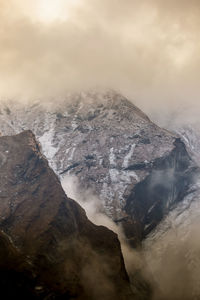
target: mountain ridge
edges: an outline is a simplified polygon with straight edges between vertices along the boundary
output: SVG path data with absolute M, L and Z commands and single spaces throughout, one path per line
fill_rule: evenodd
M 150 176 L 153 181 L 159 179 L 159 174 L 163 174 L 160 179 L 159 186 L 164 191 L 166 179 L 164 173 L 167 172 L 167 176 L 173 178 L 169 193 L 171 198 L 169 207 L 169 197 L 160 197 L 156 191 L 158 185 L 151 186 L 151 194 L 157 197 L 157 201 L 165 206 L 161 210 L 161 216 L 166 215 L 171 207 L 181 200 L 174 196 L 173 190 L 177 188 L 175 176 L 182 178 L 181 172 L 175 172 L 174 167 L 185 159 L 189 163 L 181 170 L 188 173 L 188 184 L 185 179 L 185 192 L 190 191 L 189 177 L 196 174 L 195 165 L 186 149 L 179 151 L 183 142 L 178 140 L 179 136 L 154 124 L 142 111 L 124 97 L 113 91 L 107 91 L 102 93 L 93 92 L 70 95 L 64 100 L 49 106 L 38 103 L 21 106 L 15 103 L 14 108 L 8 105 L 1 108 L 0 126 L 3 134 L 13 134 L 13 127 L 16 133 L 29 128 L 35 133 L 41 144 L 44 153 L 53 169 L 62 179 L 67 175 L 72 175 L 77 177 L 82 190 L 90 189 L 98 197 L 101 208 L 108 216 L 116 222 L 123 221 L 124 228 L 129 227 L 129 222 L 125 224 L 128 219 L 134 228 L 136 222 L 136 227 L 147 226 L 152 230 L 161 220 L 156 221 L 157 207 L 154 214 L 147 205 L 146 225 L 143 220 L 143 215 L 138 220 L 131 211 L 141 204 L 137 195 L 132 197 L 137 186 L 142 184 Z M 133 242 L 141 239 L 141 234 L 133 228 L 129 232 L 134 233 L 130 238 Z M 132 202 L 131 206 L 127 205 L 127 201 Z M 158 160 L 162 166 L 158 167 Z

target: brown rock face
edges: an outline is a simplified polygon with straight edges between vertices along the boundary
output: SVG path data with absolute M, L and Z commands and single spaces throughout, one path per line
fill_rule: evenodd
M 27 280 L 31 282 L 30 293 L 34 299 L 129 299 L 135 299 L 130 289 L 128 277 L 126 272 L 118 238 L 113 232 L 102 226 L 96 226 L 88 220 L 84 211 L 78 204 L 66 196 L 57 177 L 49 167 L 47 161 L 42 155 L 33 134 L 28 130 L 18 135 L 10 137 L 6 136 L 0 137 L 0 228 L 5 234 L 6 238 L 0 236 L 0 245 L 3 238 L 5 249 L 12 249 L 19 255 L 21 260 L 25 264 L 23 268 L 28 269 L 30 276 L 23 273 Z M 0 267 L 5 256 L 0 250 Z M 20 272 L 18 264 L 13 272 Z M 27 296 L 22 295 L 20 299 L 27 299 Z M 9 277 L 5 287 L 9 286 Z M 21 285 L 23 291 L 23 279 Z
M 37 285 L 34 274 L 33 266 L 29 263 L 27 258 L 23 256 L 17 248 L 13 244 L 10 238 L 4 233 L 0 230 L 0 281 L 1 299 L 28 299 L 32 300 L 36 299 L 40 299 L 35 290 L 35 286 Z

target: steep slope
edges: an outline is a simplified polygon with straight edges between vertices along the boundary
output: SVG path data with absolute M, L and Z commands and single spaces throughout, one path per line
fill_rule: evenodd
M 32 265 L 36 280 L 34 285 L 30 277 L 31 288 L 44 294 L 41 299 L 63 299 L 132 299 L 133 295 L 130 289 L 128 277 L 126 273 L 119 243 L 116 234 L 104 227 L 92 224 L 87 218 L 83 209 L 75 202 L 66 196 L 57 177 L 49 167 L 47 161 L 42 155 L 34 136 L 29 130 L 18 135 L 0 137 L 0 163 L 1 167 L 0 180 L 0 230 L 5 232 L 7 239 L 7 248 L 15 251 L 5 266 L 9 266 L 17 255 L 18 250 L 21 260 L 24 256 L 24 264 Z M 20 269 L 13 267 L 16 273 Z M 6 282 L 6 286 L 11 286 L 10 282 Z M 0 258 L 3 256 L 1 247 Z M 13 244 L 12 248 L 9 243 Z
M 169 212 L 162 220 L 159 224 L 147 237 L 143 242 L 144 250 L 144 255 L 154 277 L 155 284 L 161 288 L 155 297 L 155 300 L 167 300 L 172 298 L 176 300 L 193 300 L 200 298 L 200 283 L 199 278 L 200 270 L 199 255 L 200 251 L 199 232 L 200 220 L 199 222 L 200 210 L 200 180 L 199 173 L 197 170 L 193 183 L 182 201 L 173 206 Z M 200 135 L 198 122 L 191 122 L 186 119 L 183 122 L 183 117 L 177 114 L 177 119 L 170 120 L 169 124 L 169 128 L 180 136 L 186 147 L 187 151 L 195 162 L 199 167 L 199 158 L 200 148 L 199 139 Z
M 138 236 L 141 241 L 145 237 L 154 229 L 170 210 L 175 208 L 179 203 L 184 200 L 187 195 L 193 193 L 194 189 L 200 191 L 195 184 L 196 179 L 199 173 L 199 168 L 194 165 L 186 150 L 185 146 L 180 139 L 176 139 L 174 143 L 174 149 L 167 155 L 154 161 L 148 176 L 142 181 L 134 187 L 127 199 L 125 210 L 129 213 L 128 222 L 125 222 L 124 227 L 128 237 Z M 132 231 L 137 231 L 137 235 Z M 133 221 L 135 226 L 132 225 Z
M 122 222 L 128 237 L 133 244 L 148 234 L 159 222 L 172 206 L 181 201 L 190 190 L 193 178 L 196 172 L 195 167 L 187 152 L 183 143 L 177 135 L 160 128 L 150 121 L 148 117 L 124 97 L 112 91 L 102 93 L 85 93 L 67 96 L 65 100 L 43 104 L 37 102 L 32 105 L 21 106 L 16 103 L 2 105 L 0 119 L 0 127 L 3 134 L 10 134 L 27 129 L 32 129 L 41 143 L 43 151 L 56 173 L 63 177 L 68 174 L 76 176 L 79 180 L 81 189 L 91 189 L 99 198 L 106 214 L 116 222 Z
M 200 133 L 199 124 L 198 122 L 194 123 L 188 123 L 190 122 L 183 124 L 184 123 L 177 124 L 172 122 L 171 125 L 171 127 L 173 131 L 178 133 L 184 142 L 187 147 L 187 149 L 193 159 L 196 163 L 198 166 L 200 163 Z
M 18 249 L 14 245 L 11 240 L 4 232 L 0 231 L 0 280 L 1 298 L 4 299 L 32 299 L 30 300 L 42 299 L 40 292 L 38 292 L 37 280 L 36 280 L 33 267 L 26 256 L 22 255 Z
M 159 286 L 161 290 L 156 289 L 157 293 L 156 294 L 155 300 L 167 300 L 172 298 L 175 300 L 194 300 L 200 298 L 200 279 L 199 281 L 200 267 L 199 255 L 200 251 L 199 231 L 200 221 L 199 223 L 200 208 L 200 195 L 199 191 L 200 187 L 200 179 L 197 178 L 196 183 L 193 187 L 191 193 L 186 196 L 183 201 L 177 204 L 151 233 L 147 237 L 143 242 L 144 252 L 144 256 L 149 267 L 149 268 L 154 276 L 154 286 Z

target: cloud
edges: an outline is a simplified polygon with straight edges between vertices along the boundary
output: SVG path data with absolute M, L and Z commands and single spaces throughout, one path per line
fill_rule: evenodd
M 199 55 L 200 45 L 199 33 L 200 7 L 199 1 L 170 1 L 152 0 L 148 1 L 129 0 L 125 2 L 121 0 L 80 0 L 73 6 L 71 1 L 66 1 L 67 5 L 63 6 L 61 18 L 56 17 L 48 22 L 42 22 L 39 6 L 44 0 L 31 1 L 27 0 L 10 0 L 6 1 L 0 0 L 0 93 L 1 97 L 27 98 L 52 97 L 64 96 L 68 90 L 79 90 L 97 87 L 106 87 L 119 90 L 132 99 L 142 108 L 151 112 L 159 107 L 164 110 L 187 103 L 198 106 L 200 61 Z M 59 4 L 63 1 L 53 0 Z
M 62 186 L 68 196 L 69 197 L 74 199 L 85 209 L 87 216 L 93 223 L 97 225 L 101 225 L 105 226 L 117 234 L 120 241 L 122 251 L 127 272 L 128 272 L 132 288 L 135 295 L 143 295 L 145 299 L 149 297 L 150 293 L 150 285 L 149 274 L 147 270 L 144 259 L 144 254 L 141 250 L 132 249 L 127 242 L 123 230 L 120 226 L 115 224 L 110 218 L 105 215 L 101 200 L 95 194 L 91 189 L 84 189 L 82 188 L 78 179 L 76 176 L 69 175 L 65 175 L 61 181 Z M 89 271 L 89 276 L 86 271 L 85 275 L 88 275 L 87 281 L 92 279 L 93 274 Z M 107 266 L 106 265 L 102 267 L 106 270 Z
M 154 292 L 154 296 L 153 299 L 158 300 L 167 300 L 172 298 L 175 300 L 182 300 L 199 299 L 200 293 L 199 277 L 200 273 L 199 260 L 200 243 L 198 238 L 199 234 L 199 221 L 188 226 L 187 233 L 181 228 L 177 229 L 172 227 L 169 231 L 157 240 L 154 240 L 154 244 L 148 245 L 145 252 L 148 269 L 153 276 L 152 284 Z
M 173 210 L 157 228 L 143 243 L 142 247 L 138 249 L 133 249 L 127 244 L 126 239 L 121 228 L 118 226 L 103 213 L 100 200 L 94 194 L 91 190 L 85 190 L 81 188 L 77 178 L 69 175 L 64 177 L 62 181 L 62 185 L 68 196 L 74 198 L 86 211 L 88 217 L 94 224 L 106 226 L 118 234 L 120 241 L 127 271 L 133 284 L 133 289 L 137 291 L 142 292 L 147 295 L 152 289 L 152 299 L 155 300 L 183 300 L 199 299 L 200 291 L 199 277 L 200 275 L 200 261 L 199 254 L 200 250 L 199 231 L 199 219 L 200 203 L 198 198 L 189 206 L 187 210 L 176 210 L 177 216 L 175 219 Z

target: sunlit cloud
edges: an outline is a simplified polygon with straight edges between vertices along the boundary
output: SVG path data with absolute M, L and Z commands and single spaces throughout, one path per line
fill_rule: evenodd
M 79 90 L 98 87 L 106 87 L 119 90 L 133 100 L 143 109 L 150 111 L 160 105 L 164 109 L 187 103 L 198 106 L 200 95 L 199 89 L 200 79 L 200 35 L 199 31 L 200 21 L 200 1 L 170 1 L 152 0 L 148 1 L 130 0 L 125 1 L 119 0 L 26 0 L 0 0 L 0 97 L 51 97 L 64 96 L 69 89 Z

